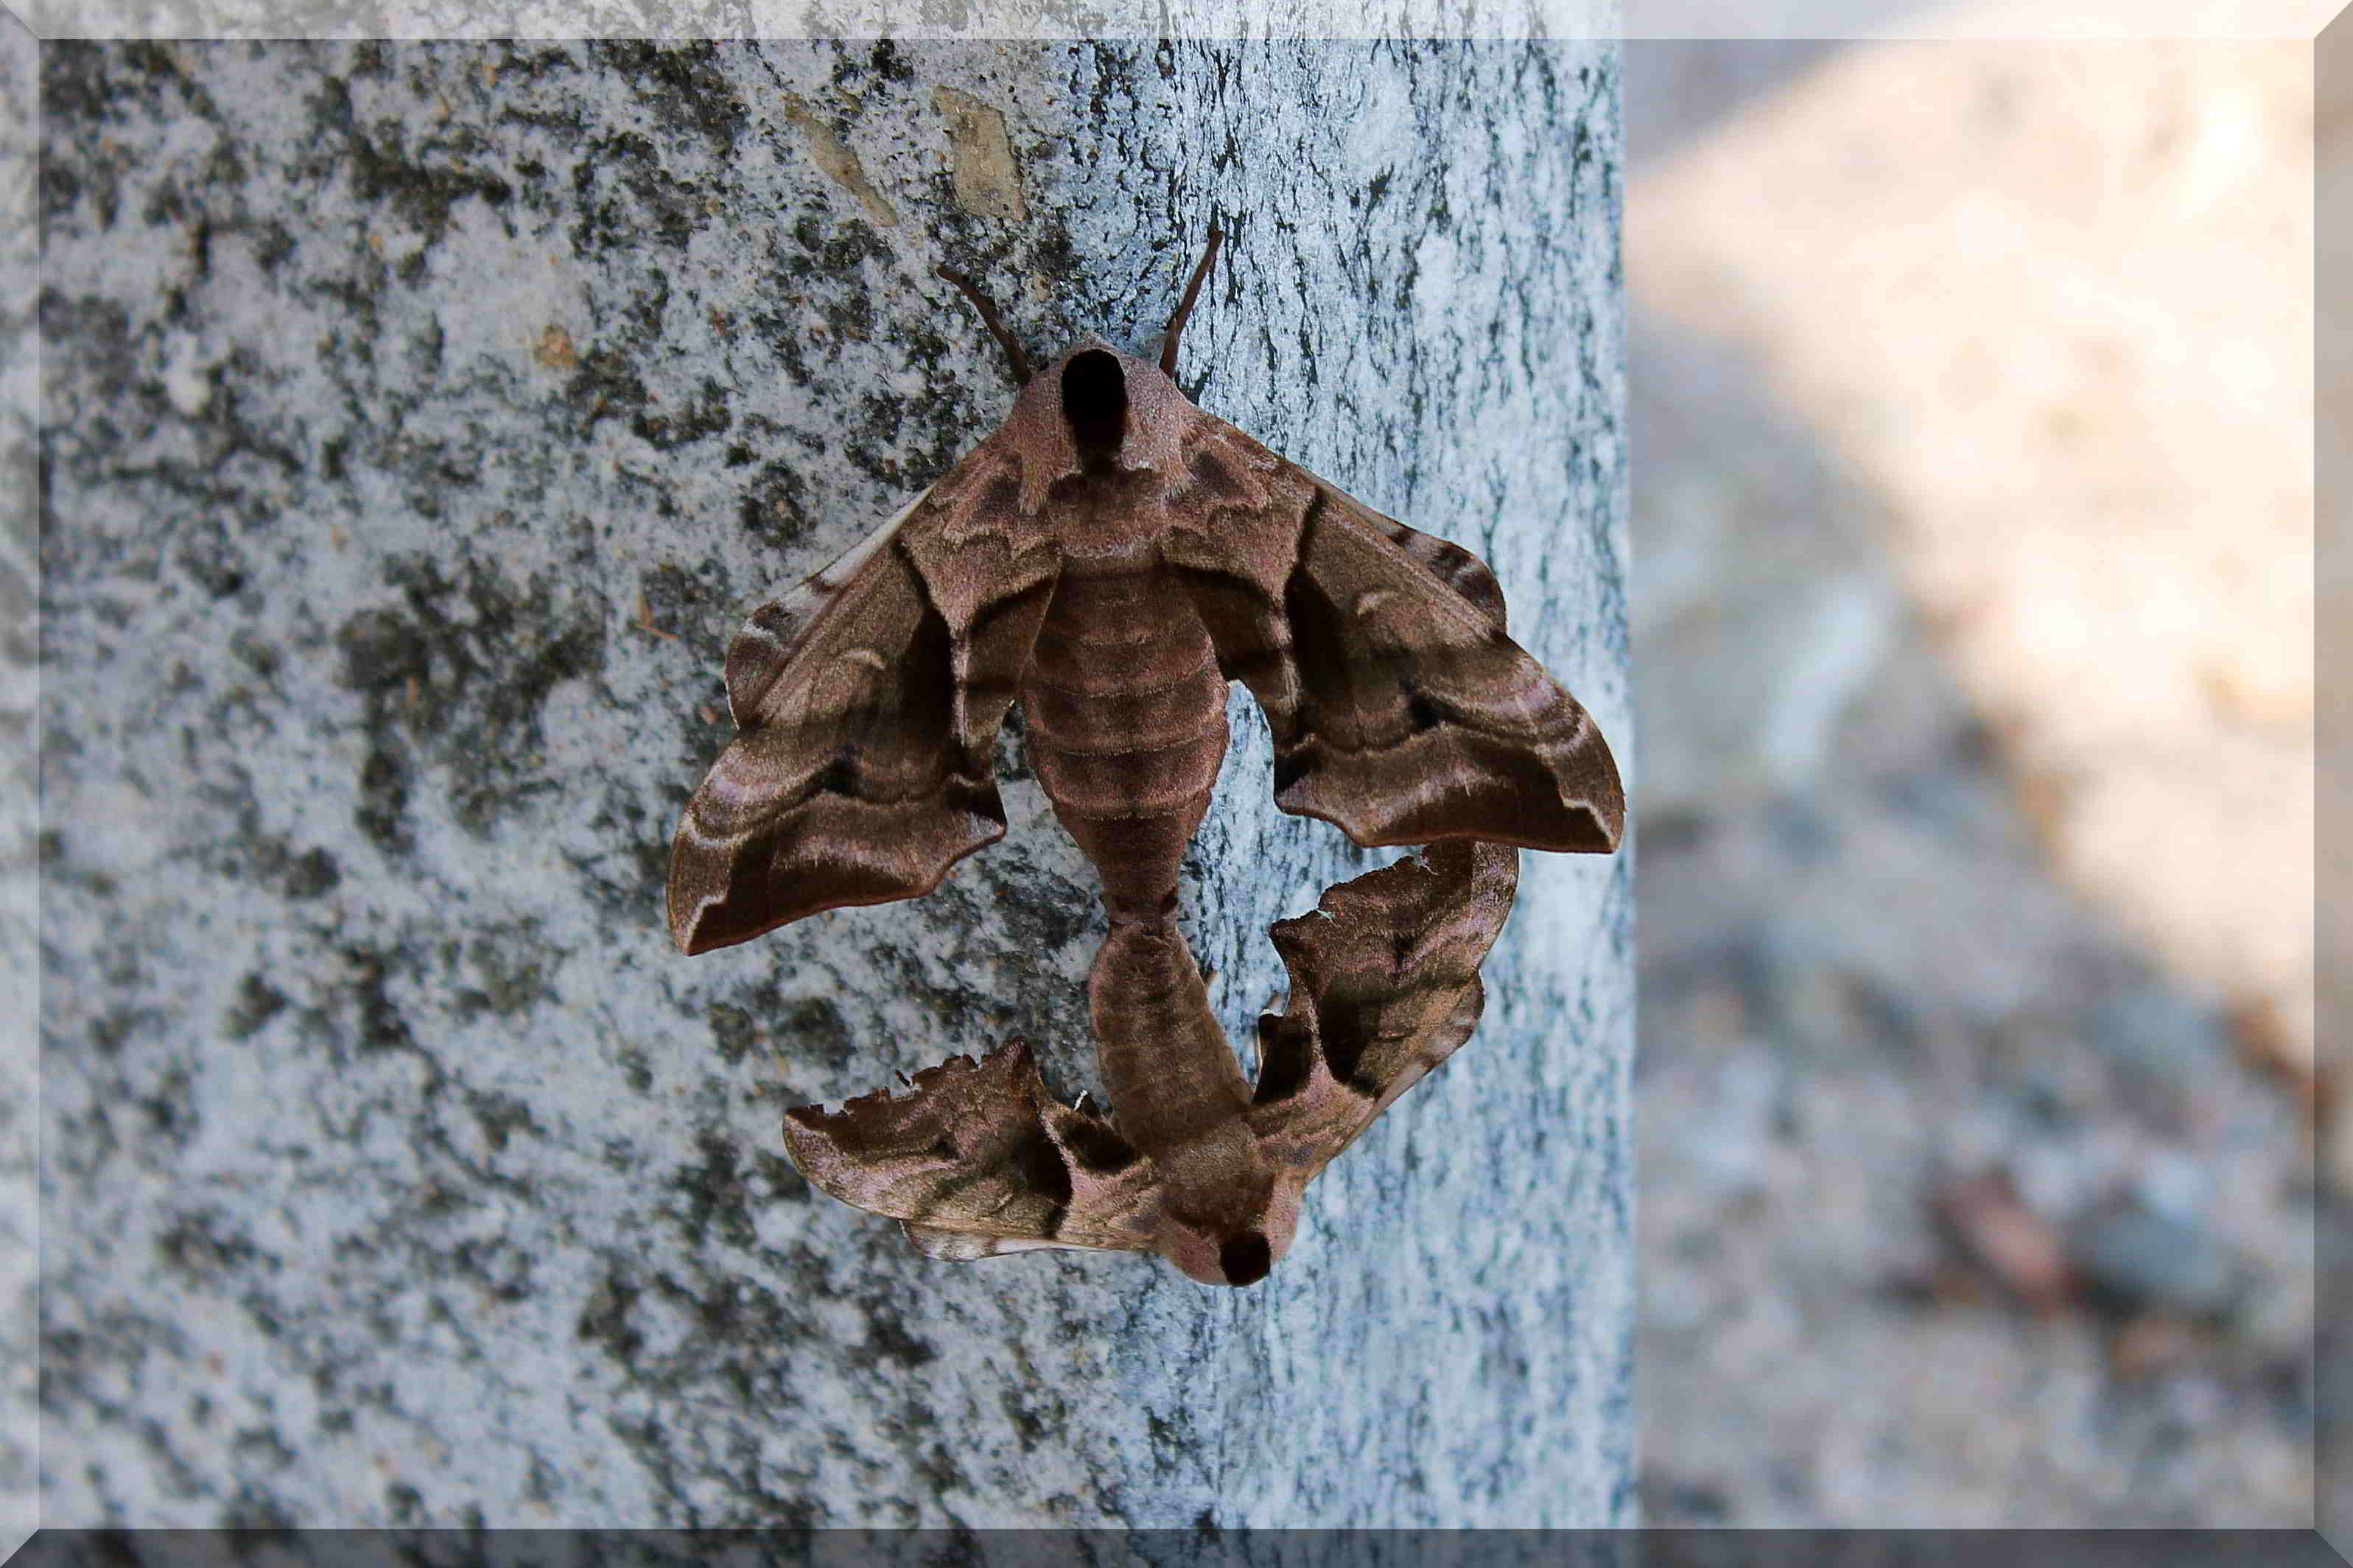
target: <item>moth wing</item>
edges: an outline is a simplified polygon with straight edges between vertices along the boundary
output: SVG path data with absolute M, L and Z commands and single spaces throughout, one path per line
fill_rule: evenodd
M 1079 1249 L 1067 1243 L 966 1233 L 902 1221 L 901 1232 L 921 1255 L 941 1261 L 969 1261 L 1021 1251 L 1047 1249 Z
M 908 1239 L 929 1257 L 965 1259 L 1046 1247 L 1149 1250 L 1157 1226 L 1159 1177 L 1151 1164 L 1103 1118 L 1060 1103 L 1047 1089 L 1026 1044 L 1016 1039 L 977 1062 L 962 1056 L 914 1074 L 912 1091 L 901 1097 L 880 1093 L 851 1100 L 839 1112 L 806 1106 L 786 1112 L 784 1135 L 789 1155 L 812 1184 L 840 1202 L 901 1221 Z
M 1391 543 L 1502 628 L 1506 625 L 1507 609 L 1499 582 L 1492 569 L 1475 554 L 1458 545 L 1370 511 L 1335 489 L 1332 496 L 1361 511 L 1366 522 L 1384 528 Z
M 815 576 L 753 613 L 729 647 L 725 679 L 737 733 L 689 803 L 673 845 L 668 887 L 669 924 L 678 947 L 691 953 L 733 944 L 825 909 L 891 901 L 931 891 L 955 862 L 1005 833 L 1005 814 L 994 780 L 994 742 L 1026 667 L 1059 567 L 1050 549 L 1017 554 L 1003 518 L 1002 458 L 986 443 L 946 478 Z
M 1446 1059 L 1474 1031 L 1485 1002 L 1479 969 L 1510 912 L 1516 889 L 1519 851 L 1506 845 L 1451 841 L 1325 890 L 1315 911 L 1277 923 L 1271 932 L 1291 978 L 1285 1012 L 1262 1016 L 1259 1028 L 1259 1071 L 1249 1119 L 1269 1156 L 1303 1186 L 1414 1084 Z
M 1494 576 L 1474 555 L 1385 517 L 1230 427 L 1202 416 L 1188 461 L 1197 483 L 1173 509 L 1161 550 L 1204 618 L 1225 673 L 1246 683 L 1266 713 L 1275 740 L 1277 803 L 1283 810 L 1331 821 L 1366 847 L 1473 838 L 1549 850 L 1611 851 L 1623 832 L 1623 790 L 1608 745 L 1588 712 L 1507 635 Z

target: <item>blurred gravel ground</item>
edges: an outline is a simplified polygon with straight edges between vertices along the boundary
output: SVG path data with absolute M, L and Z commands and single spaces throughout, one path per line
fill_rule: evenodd
M 2157 751 L 2196 752 L 2228 784 L 2310 753 L 2310 686 L 2276 645 L 2310 646 L 2309 539 L 2271 471 L 2261 365 L 2237 367 L 2249 395 L 2206 452 L 2172 446 L 2143 375 L 2179 343 L 2126 341 L 2108 383 L 2068 387 L 2100 469 L 2083 513 L 1989 519 L 1965 616 L 1939 591 L 1968 572 L 1967 499 L 2013 497 L 2055 458 L 2001 439 L 2024 386 L 2016 356 L 2065 339 L 2070 323 L 2015 278 L 1953 263 L 1938 212 L 2004 213 L 2003 156 L 2019 140 L 2084 143 L 2025 205 L 2098 204 L 2063 181 L 2101 174 L 2109 215 L 2161 249 L 2232 217 L 2250 268 L 2283 261 L 2256 197 L 2228 182 L 2271 153 L 2274 61 L 2138 61 L 2042 49 L 1841 52 L 1810 45 L 1629 46 L 1630 369 L 1641 864 L 1645 1519 L 1653 1525 L 2294 1526 L 2311 1522 L 2311 1167 L 2295 1067 L 2310 1063 L 2310 927 L 2295 949 L 2293 869 L 2216 900 L 2242 929 L 2214 934 L 2180 883 L 2214 791 L 2132 789 Z M 2154 612 L 2193 636 L 2216 700 L 2159 727 L 2082 679 L 2084 626 L 2122 663 L 2142 655 L 2147 593 L 2088 606 L 2073 638 L 2035 638 L 2105 552 L 2126 566 L 2190 563 L 2184 602 Z M 2093 293 L 2170 321 L 2131 232 L 2091 272 Z M 2137 193 L 2221 179 L 2205 225 L 2152 237 Z M 2310 801 L 2277 803 L 2253 838 L 2263 854 L 2310 857 Z M 2253 300 L 2253 326 L 2211 309 L 2191 347 L 2265 342 L 2275 304 Z M 1872 345 L 1820 344 L 1844 310 L 1878 332 Z M 2138 827 L 2145 868 L 2087 850 Z M 1872 106 L 1901 101 L 1910 121 L 1872 139 Z M 1953 463 L 1940 494 L 1934 462 L 1888 459 L 1937 447 Z M 1873 203 L 1906 191 L 1918 205 L 1899 223 Z M 1758 195 L 1732 218 L 1724 194 L 1744 184 Z M 1836 247 L 1840 224 L 1855 225 L 1862 258 Z

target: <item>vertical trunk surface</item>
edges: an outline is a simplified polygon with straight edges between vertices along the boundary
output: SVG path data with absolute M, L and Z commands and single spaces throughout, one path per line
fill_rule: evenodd
M 38 489 L 36 301 L 37 264 L 36 110 L 38 48 L 30 34 L 13 15 L 0 18 L 0 1561 L 7 1561 L 38 1522 L 38 1271 L 37 1126 L 34 1097 L 39 1050 L 34 1003 L 38 988 L 36 594 Z
M 677 810 L 723 741 L 721 650 L 744 609 L 819 566 L 940 472 L 1010 405 L 995 347 L 933 267 L 970 269 L 1041 358 L 1085 330 L 1148 345 L 1215 216 L 1233 237 L 1187 335 L 1183 379 L 1209 408 L 1374 505 L 1486 555 L 1510 595 L 1514 632 L 1593 710 L 1626 760 L 1617 58 L 1597 44 L 47 45 L 43 51 L 45 282 L 45 1481 L 51 1524 L 1598 1525 L 1631 1522 L 1629 860 L 1530 856 L 1520 906 L 1490 966 L 1486 1025 L 1318 1183 L 1291 1259 L 1251 1291 L 1204 1289 L 1148 1258 L 1061 1253 L 933 1265 L 871 1217 L 814 1197 L 782 1157 L 778 1115 L 1023 1033 L 1065 1091 L 1093 1082 L 1083 982 L 1103 931 L 1092 878 L 1008 742 L 1011 833 L 923 901 L 838 912 L 694 961 L 667 948 L 660 881 Z M 1272 807 L 1265 723 L 1236 700 L 1233 748 L 1182 888 L 1187 932 L 1236 1037 L 1282 983 L 1266 927 L 1377 858 Z

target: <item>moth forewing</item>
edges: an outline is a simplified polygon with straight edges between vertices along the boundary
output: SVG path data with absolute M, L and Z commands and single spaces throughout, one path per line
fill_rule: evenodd
M 1072 1243 L 963 1232 L 902 1221 L 900 1229 L 910 1244 L 923 1256 L 939 1261 L 967 1261 L 1018 1252 L 1051 1249 L 1091 1250 Z
M 1607 747 L 1581 707 L 1507 635 L 1493 574 L 1467 552 L 1390 520 L 1219 420 L 1201 415 L 1187 431 L 1187 470 L 1198 482 L 1172 495 L 1159 552 L 1209 632 L 1224 672 L 1252 690 L 1275 733 L 1278 805 L 1332 822 L 1366 847 L 1475 837 L 1546 849 L 1608 852 L 1622 831 L 1623 795 Z
M 879 1093 L 850 1100 L 838 1111 L 802 1106 L 786 1113 L 787 1152 L 814 1184 L 842 1202 L 902 1221 L 929 1256 L 967 1259 L 1045 1245 L 1090 1249 L 1148 1248 L 1157 1228 L 1156 1174 L 1110 1123 L 1052 1100 L 1024 1042 L 1015 1039 L 977 1062 L 962 1056 L 917 1073 L 904 1096 Z
M 797 589 L 752 613 L 730 647 L 726 679 L 737 734 L 688 805 L 673 847 L 668 893 L 672 940 L 690 953 L 741 942 L 822 910 L 912 898 L 934 889 L 957 860 L 1003 836 L 1006 819 L 994 781 L 994 739 L 1014 698 L 1051 589 L 1055 564 L 1050 551 L 1015 554 L 1009 520 L 988 504 L 1005 459 L 983 448 Z
M 1478 973 L 1510 913 L 1516 889 L 1519 851 L 1505 845 L 1449 842 L 1327 889 L 1314 911 L 1277 923 L 1272 933 L 1288 972 L 1290 993 L 1284 1014 L 1261 1019 L 1261 1065 L 1250 1121 L 1261 1144 L 1303 1184 L 1364 1131 L 1388 1107 L 1469 1038 L 1482 1014 L 1485 994 Z
M 761 700 L 828 613 L 844 613 L 843 594 L 879 551 L 888 548 L 895 532 L 933 494 L 928 488 L 828 563 L 784 594 L 753 610 L 729 646 L 724 669 L 730 715 L 738 730 L 758 721 Z

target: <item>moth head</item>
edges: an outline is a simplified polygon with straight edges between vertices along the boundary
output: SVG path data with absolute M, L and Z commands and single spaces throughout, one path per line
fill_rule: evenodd
M 1121 355 L 1099 339 L 1088 339 L 1073 348 L 1050 372 L 1056 381 L 1062 419 L 1074 446 L 1082 457 L 1114 456 L 1125 440 L 1130 410 L 1126 367 Z
M 1165 1258 L 1193 1279 L 1203 1284 L 1244 1287 L 1260 1282 L 1286 1254 L 1295 1236 L 1300 1212 L 1299 1194 L 1278 1181 L 1253 1194 L 1253 1201 L 1219 1213 L 1193 1211 L 1173 1204 L 1165 1210 L 1156 1248 Z
M 1025 470 L 1025 501 L 1059 479 L 1089 469 L 1154 470 L 1172 476 L 1181 471 L 1177 455 L 1180 427 L 1192 405 L 1156 364 L 1122 352 L 1100 337 L 1090 335 L 1071 346 L 1058 361 L 1032 377 L 1020 393 L 1009 425 L 1018 433 Z

